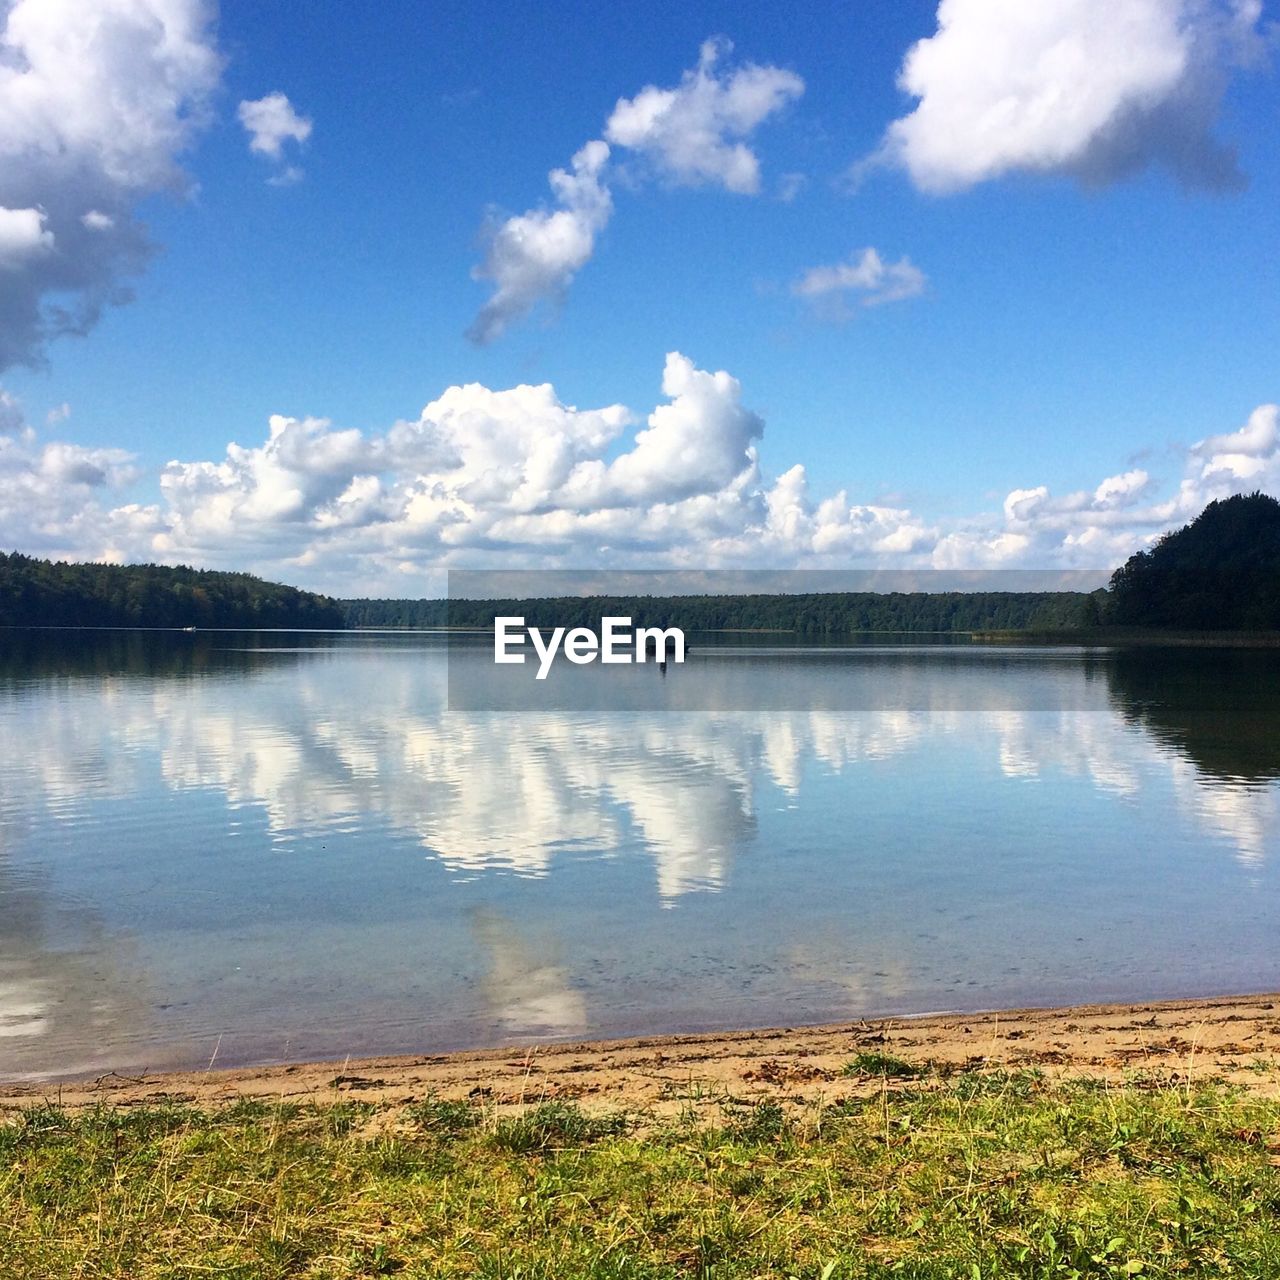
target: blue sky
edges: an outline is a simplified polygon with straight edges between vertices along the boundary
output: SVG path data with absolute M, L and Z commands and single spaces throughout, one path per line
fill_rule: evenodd
M 1237 0 L 1135 0 L 1123 18 L 1101 0 L 814 3 L 794 13 L 775 5 L 381 4 L 360 15 L 342 4 L 180 0 L 10 0 L 0 82 L 0 261 L 0 387 L 0 542 L 32 553 L 251 568 L 273 578 L 345 593 L 428 591 L 448 565 L 1107 567 L 1224 492 L 1280 486 L 1276 417 L 1280 292 L 1275 211 L 1280 205 L 1274 8 Z M 472 278 L 520 215 L 560 210 L 590 243 L 564 271 L 516 262 L 524 294 L 487 343 L 465 336 L 500 281 Z M 134 293 L 76 336 L 45 337 L 49 306 L 125 286 Z M 547 174 L 607 137 L 584 204 L 556 202 Z M 241 104 L 285 95 L 276 143 L 252 152 Z M 142 268 L 113 240 L 140 221 L 155 252 Z M 82 212 L 108 205 L 113 225 L 94 240 Z M 614 111 L 623 99 L 644 117 L 629 136 Z M 602 426 L 567 411 L 626 406 Z M 107 95 L 78 102 L 73 82 L 95 79 Z M 912 50 L 923 50 L 915 84 L 898 80 Z

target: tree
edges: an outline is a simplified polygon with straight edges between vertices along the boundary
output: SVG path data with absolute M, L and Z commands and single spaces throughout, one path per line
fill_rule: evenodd
M 1211 502 L 1192 523 L 1162 536 L 1150 550 L 1136 553 L 1111 576 L 1108 621 L 1116 625 L 1161 627 L 1200 630 L 1280 630 L 1280 501 L 1257 492 Z
M 343 610 L 331 599 L 241 573 L 203 571 L 184 566 L 81 564 L 43 561 L 15 553 L 0 556 L 0 626 L 289 627 L 339 629 L 346 625 Z

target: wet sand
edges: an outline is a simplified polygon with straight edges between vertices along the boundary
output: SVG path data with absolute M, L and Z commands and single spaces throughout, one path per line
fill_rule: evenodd
M 1280 994 L 861 1021 L 818 1027 L 647 1037 L 606 1042 L 535 1045 L 437 1055 L 380 1058 L 132 1076 L 114 1074 L 67 1083 L 0 1084 L 0 1111 L 51 1101 L 69 1107 L 179 1103 L 209 1106 L 245 1098 L 322 1102 L 354 1097 L 394 1108 L 429 1098 L 468 1099 L 503 1109 L 552 1100 L 574 1100 L 589 1108 L 672 1114 L 685 1109 L 711 1110 L 730 1100 L 741 1103 L 776 1101 L 803 1106 L 883 1087 L 883 1077 L 844 1073 L 855 1055 L 876 1053 L 947 1071 L 1036 1068 L 1050 1078 L 1086 1076 L 1117 1082 L 1178 1083 L 1220 1079 L 1264 1096 L 1280 1096 Z

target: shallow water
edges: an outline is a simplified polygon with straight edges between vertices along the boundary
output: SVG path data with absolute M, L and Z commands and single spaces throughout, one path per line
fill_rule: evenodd
M 571 668 L 553 694 L 506 701 L 486 646 L 454 647 L 431 635 L 0 633 L 0 1078 L 446 1049 L 656 1031 L 816 1022 L 899 1012 L 1198 995 L 1279 988 L 1280 655 L 1265 652 L 896 646 L 695 645 L 689 664 L 669 671 Z

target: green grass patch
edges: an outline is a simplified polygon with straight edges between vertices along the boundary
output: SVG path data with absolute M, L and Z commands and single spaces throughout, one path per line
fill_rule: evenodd
M 576 1105 L 559 1102 L 549 1102 L 533 1107 L 518 1117 L 499 1121 L 492 1134 L 491 1143 L 500 1149 L 520 1154 L 525 1154 L 581 1147 L 622 1131 L 627 1127 L 625 1117 L 592 1115 L 584 1112 Z
M 420 1103 L 410 1105 L 406 1110 L 407 1117 L 422 1128 L 429 1131 L 455 1136 L 463 1134 L 479 1125 L 482 1119 L 482 1111 L 472 1103 L 462 1100 L 443 1100 L 432 1098 Z
M 1280 1133 L 1280 1104 L 1219 1087 L 1161 1088 L 1049 1082 L 1034 1073 L 969 1073 L 896 1087 L 886 1067 L 886 1087 L 820 1108 L 724 1103 L 720 1120 L 601 1114 L 557 1101 L 510 1114 L 436 1098 L 391 1112 L 370 1103 L 242 1103 L 212 1111 L 173 1107 L 68 1112 L 38 1107 L 0 1123 L 0 1275 L 8 1280 L 234 1278 L 245 1280 L 487 1277 L 491 1280 L 746 1280 L 757 1277 L 803 1280 L 1088 1280 L 1096 1277 L 1280 1276 L 1280 1170 L 1272 1163 Z
M 910 1078 L 919 1076 L 927 1073 L 928 1067 L 910 1063 L 893 1055 L 875 1051 L 864 1051 L 859 1053 L 844 1066 L 843 1074 L 847 1076 L 879 1076 L 901 1078 Z

